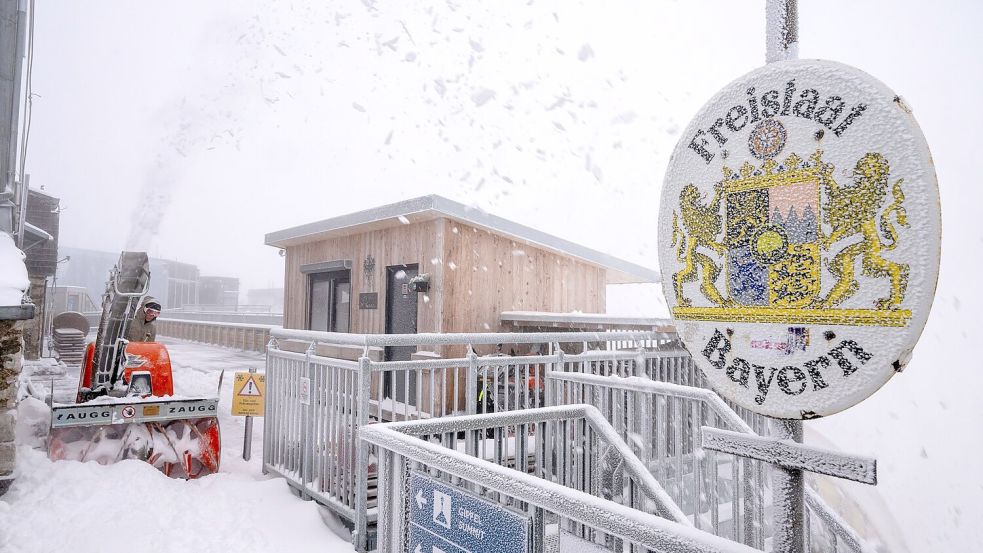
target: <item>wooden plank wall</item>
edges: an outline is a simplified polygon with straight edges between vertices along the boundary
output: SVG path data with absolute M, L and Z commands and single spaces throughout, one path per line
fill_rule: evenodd
M 386 306 L 386 267 L 401 264 L 418 264 L 420 273 L 431 273 L 433 280 L 439 282 L 443 273 L 439 253 L 442 249 L 443 223 L 439 220 L 432 220 L 289 247 L 286 252 L 284 322 L 285 328 L 301 329 L 305 327 L 308 284 L 307 275 L 300 273 L 301 265 L 340 260 L 350 260 L 352 265 L 351 275 L 352 291 L 351 333 L 384 333 Z M 440 332 L 442 321 L 439 297 L 439 287 L 432 287 L 425 300 L 422 293 L 418 295 L 418 332 Z M 358 309 L 358 294 L 364 292 L 378 292 L 378 309 Z M 363 262 L 370 253 L 375 258 L 375 269 L 369 279 L 363 270 Z
M 444 332 L 500 332 L 499 313 L 509 310 L 564 312 L 576 311 L 603 313 L 606 308 L 606 272 L 603 268 L 498 235 L 485 230 L 449 220 L 444 220 L 444 272 L 446 280 L 443 292 L 444 310 Z

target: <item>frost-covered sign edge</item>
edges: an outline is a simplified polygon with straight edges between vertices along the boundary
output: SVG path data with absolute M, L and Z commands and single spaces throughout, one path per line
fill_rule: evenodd
M 670 159 L 661 199 L 659 249 L 664 291 L 681 338 L 716 391 L 754 412 L 778 418 L 811 418 L 835 413 L 863 400 L 904 367 L 923 328 L 933 300 L 939 265 L 941 222 L 937 180 L 926 141 L 905 102 L 885 85 L 858 69 L 830 61 L 796 60 L 769 64 L 738 79 L 716 94 L 691 121 Z

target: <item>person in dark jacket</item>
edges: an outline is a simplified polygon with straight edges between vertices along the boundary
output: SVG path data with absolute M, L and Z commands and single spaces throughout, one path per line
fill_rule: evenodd
M 143 301 L 141 306 L 137 311 L 133 319 L 127 332 L 127 339 L 132 342 L 156 342 L 156 328 L 154 323 L 161 311 L 161 305 L 154 297 L 148 296 Z

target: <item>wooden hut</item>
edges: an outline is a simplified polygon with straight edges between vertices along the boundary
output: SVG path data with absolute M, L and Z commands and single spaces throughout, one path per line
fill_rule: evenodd
M 657 282 L 657 272 L 436 195 L 430 195 L 277 231 L 266 235 L 265 244 L 283 249 L 285 257 L 284 327 L 354 333 L 440 333 L 501 331 L 499 315 L 504 311 L 569 312 L 605 313 L 606 284 Z M 388 359 L 409 358 L 411 352 L 393 348 L 385 354 Z

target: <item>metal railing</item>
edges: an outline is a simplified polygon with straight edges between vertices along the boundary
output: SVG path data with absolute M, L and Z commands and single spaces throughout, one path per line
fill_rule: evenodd
M 759 434 L 733 409 L 711 390 L 654 381 L 648 378 L 630 377 L 606 377 L 568 372 L 552 372 L 547 375 L 546 399 L 548 405 L 583 403 L 596 407 L 612 425 L 618 435 L 633 445 L 638 456 L 696 527 L 762 550 L 772 531 L 770 517 L 765 515 L 771 510 L 769 467 L 760 462 L 700 448 L 700 427 L 710 427 L 751 434 Z M 807 493 L 807 508 L 810 524 L 806 535 L 807 551 L 866 551 L 866 544 L 810 489 Z M 756 416 L 760 426 L 767 430 L 766 419 Z
M 531 539 L 534 551 L 554 552 L 576 550 L 703 552 L 752 552 L 751 548 L 694 529 L 597 410 L 585 404 L 503 413 L 373 425 L 362 429 L 360 434 L 380 460 L 380 494 L 390 500 L 380 504 L 378 523 L 378 547 L 380 551 L 406 551 L 409 524 L 408 481 L 411 470 L 489 501 L 529 515 L 533 522 Z M 502 437 L 511 436 L 509 448 Z
M 318 500 L 355 525 L 356 545 L 366 543 L 366 529 L 376 516 L 375 460 L 368 457 L 357 439 L 357 430 L 370 423 L 435 419 L 452 415 L 512 411 L 543 406 L 546 370 L 565 370 L 565 349 L 602 348 L 611 341 L 667 342 L 673 335 L 649 332 L 605 332 L 567 333 L 364 335 L 295 330 L 274 329 L 267 353 L 267 387 L 264 444 L 264 468 L 285 477 L 302 495 Z M 446 359 L 436 358 L 402 361 L 374 361 L 367 356 L 370 349 L 415 345 L 419 347 L 465 346 L 468 352 L 464 358 Z M 605 373 L 634 359 L 645 359 L 646 352 L 630 352 L 614 361 L 614 351 L 589 351 L 569 365 L 570 370 Z M 502 344 L 547 344 L 552 354 L 533 356 L 476 355 L 474 347 Z M 364 355 L 356 361 L 327 357 L 317 354 L 322 345 L 363 347 Z M 282 350 L 280 342 L 307 341 L 306 353 Z
M 266 406 L 264 420 L 264 468 L 284 477 L 306 497 L 311 497 L 331 507 L 348 520 L 356 520 L 356 474 L 362 474 L 369 468 L 367 464 L 356 465 L 357 430 L 364 422 L 359 404 L 363 397 L 361 384 L 368 372 L 361 368 L 367 360 L 357 362 L 314 355 L 312 347 L 305 354 L 279 350 L 273 341 L 268 351 L 266 374 Z M 302 388 L 302 381 L 308 384 L 307 390 Z
M 270 332 L 277 326 L 269 325 L 234 323 L 210 321 L 199 321 L 165 318 L 157 319 L 158 333 L 163 336 L 167 336 L 195 342 L 250 351 L 264 352 L 270 339 Z
M 696 527 L 763 549 L 769 530 L 766 469 L 755 461 L 730 459 L 723 453 L 704 452 L 698 448 L 701 425 L 768 435 L 767 420 L 760 416 L 728 405 L 706 387 L 706 383 L 686 351 L 675 347 L 674 334 L 649 332 L 363 335 L 275 329 L 267 353 L 267 388 L 263 468 L 284 477 L 303 496 L 315 499 L 353 524 L 356 550 L 367 551 L 369 529 L 385 502 L 377 502 L 380 484 L 378 461 L 358 437 L 358 431 L 373 423 L 437 421 L 454 415 L 517 414 L 531 408 L 568 403 L 589 403 L 601 411 L 624 442 L 629 444 Z M 815 496 L 810 503 L 816 544 L 844 544 L 852 551 L 861 551 L 857 537 Z M 490 430 L 485 437 L 470 433 L 462 437 L 460 446 L 490 459 L 509 449 L 526 448 L 531 435 L 516 431 Z M 378 352 L 393 345 L 467 352 L 463 357 L 445 359 L 434 356 L 406 361 L 379 361 Z M 477 355 L 474 350 L 501 343 L 545 346 L 549 354 L 524 356 Z M 515 467 L 540 466 L 523 455 L 509 457 Z M 358 361 L 324 356 L 323 351 L 344 350 Z M 625 351 L 610 349 L 613 344 L 651 344 Z M 552 444 L 559 451 L 573 442 L 561 439 Z M 294 351 L 280 349 L 288 343 Z M 351 349 L 362 350 L 361 358 Z

